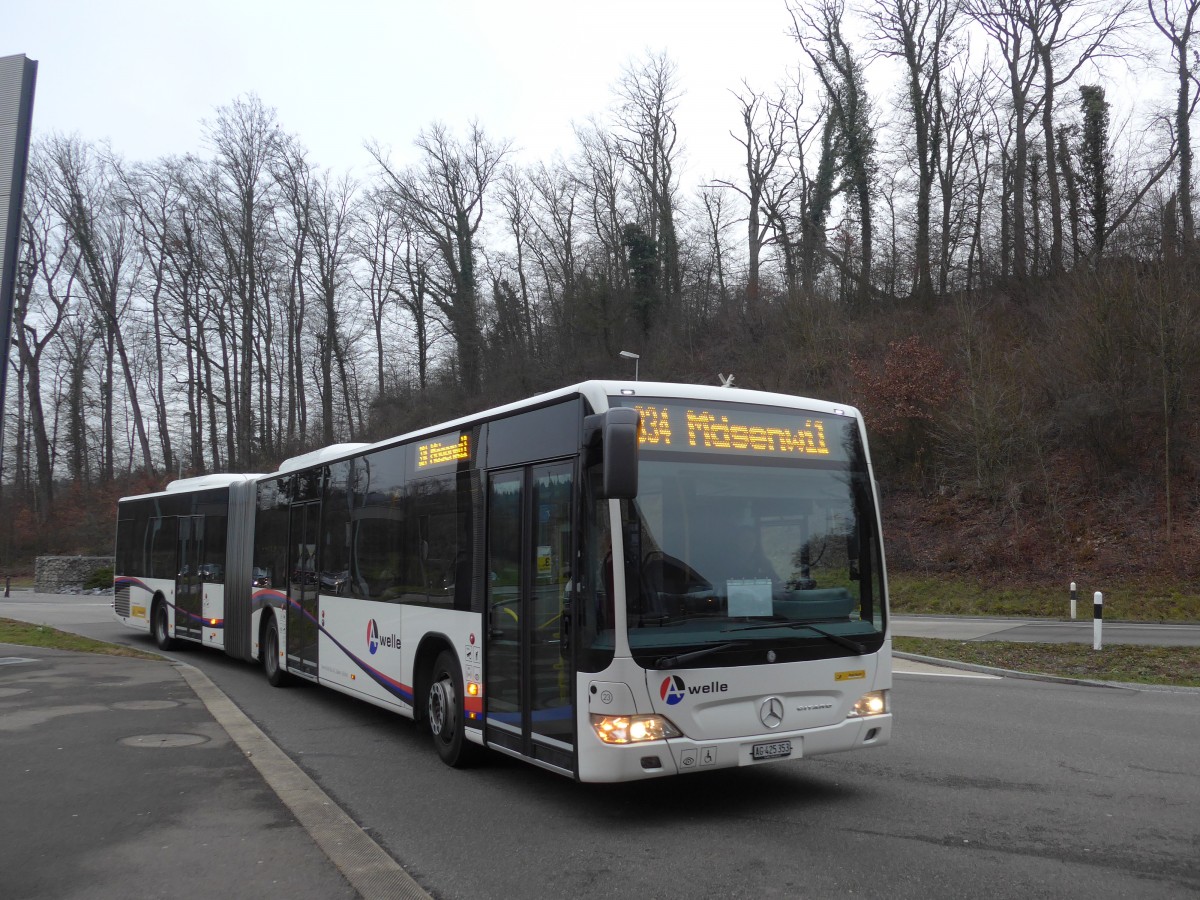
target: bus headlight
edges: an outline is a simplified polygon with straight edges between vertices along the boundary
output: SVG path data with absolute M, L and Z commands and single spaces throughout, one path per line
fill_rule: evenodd
M 847 718 L 864 717 L 885 714 L 889 711 L 889 691 L 885 690 L 868 692 L 857 700 L 849 713 Z
M 666 718 L 656 715 L 612 716 L 592 714 L 591 721 L 593 729 L 600 740 L 608 744 L 626 744 L 680 737 L 682 733 Z

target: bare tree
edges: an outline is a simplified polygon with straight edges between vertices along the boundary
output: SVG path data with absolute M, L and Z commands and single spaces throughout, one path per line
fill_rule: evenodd
M 354 218 L 355 184 L 346 176 L 333 183 L 327 171 L 318 175 L 313 184 L 310 235 L 312 250 L 308 276 L 321 302 L 324 315 L 323 327 L 318 339 L 322 392 L 322 439 L 325 444 L 332 444 L 336 438 L 334 403 L 334 370 L 341 386 L 349 431 L 347 436 L 351 441 L 364 427 L 362 411 L 352 393 L 351 367 L 348 363 L 348 337 L 345 330 L 341 291 L 348 282 L 351 245 L 350 233 Z
M 856 274 L 858 299 L 866 300 L 871 287 L 874 233 L 871 203 L 876 167 L 875 151 L 876 139 L 871 119 L 872 105 L 866 90 L 863 63 L 841 30 L 846 10 L 844 0 L 820 0 L 814 9 L 794 4 L 788 6 L 793 24 L 793 35 L 811 62 L 824 90 L 831 120 L 836 126 L 838 156 L 846 174 L 849 192 L 853 197 L 858 218 L 861 242 L 860 267 Z M 849 274 L 849 259 L 842 258 L 843 276 Z
M 130 210 L 130 217 L 145 264 L 142 271 L 148 280 L 142 291 L 149 294 L 150 320 L 148 339 L 153 352 L 153 364 L 148 367 L 148 386 L 155 410 L 159 444 L 165 471 L 176 471 L 175 454 L 173 450 L 168 402 L 167 374 L 170 362 L 164 340 L 170 333 L 168 309 L 180 309 L 171 303 L 172 267 L 182 208 L 185 204 L 186 188 L 169 164 L 161 165 L 117 166 L 115 172 L 121 186 L 121 202 Z
M 797 90 L 794 95 L 799 97 L 787 114 L 787 166 L 774 181 L 770 182 L 764 198 L 764 208 L 773 232 L 773 242 L 780 250 L 789 302 L 798 303 L 801 293 L 810 298 L 816 290 L 816 280 L 825 257 L 827 221 L 837 189 L 836 181 L 839 169 L 836 122 L 829 114 L 828 105 L 824 103 L 809 122 L 800 116 L 803 91 Z M 809 173 L 808 160 L 815 134 L 818 135 L 816 172 Z
M 219 322 L 230 356 L 230 368 L 237 388 L 229 393 L 233 408 L 230 427 L 231 463 L 245 471 L 252 471 L 258 455 L 253 389 L 255 382 L 255 327 L 266 258 L 263 245 L 271 239 L 271 218 L 275 201 L 272 165 L 279 157 L 284 138 L 273 110 L 267 107 L 253 94 L 218 109 L 215 120 L 207 124 L 206 136 L 216 154 L 212 164 L 211 177 L 204 182 L 209 219 L 208 224 L 221 257 L 219 271 L 213 271 L 213 290 L 227 303 L 228 319 Z
M 1008 180 L 1012 198 L 1010 212 L 1011 230 L 1012 272 L 1020 280 L 1028 275 L 1028 231 L 1026 223 L 1029 149 L 1028 128 L 1037 109 L 1036 103 L 1031 96 L 1041 61 L 1028 31 L 1025 0 L 966 0 L 966 8 L 999 48 L 1004 71 L 1003 76 L 1010 99 L 1014 141 L 1011 159 L 1011 173 Z
M 591 238 L 597 245 L 605 279 L 612 286 L 622 285 L 627 276 L 624 262 L 622 232 L 625 222 L 635 214 L 627 204 L 623 189 L 627 169 L 618 150 L 616 139 L 592 120 L 585 126 L 576 128 L 576 137 L 580 145 L 576 178 L 584 194 L 587 209 L 586 220 Z
M 169 307 L 159 324 L 172 341 L 183 347 L 184 373 L 173 373 L 176 383 L 186 396 L 190 466 L 194 471 L 220 470 L 224 458 L 216 432 L 221 422 L 218 406 L 225 407 L 223 390 L 229 386 L 217 383 L 210 338 L 223 312 L 211 300 L 211 269 L 215 262 L 206 227 L 209 218 L 207 206 L 208 195 L 202 186 L 209 171 L 195 157 L 162 162 L 163 177 L 168 177 L 178 185 L 181 195 L 164 246 L 166 262 L 164 268 Z
M 941 152 L 936 161 L 939 207 L 938 292 L 944 296 L 950 287 L 955 253 L 964 241 L 968 244 L 965 283 L 971 285 L 974 269 L 972 262 L 978 260 L 982 252 L 983 200 L 987 188 L 991 147 L 986 126 L 986 111 L 994 103 L 989 96 L 989 77 L 986 63 L 977 70 L 970 69 L 968 54 L 964 52 L 953 60 L 938 83 L 937 114 L 940 120 Z
M 676 221 L 676 197 L 678 190 L 677 165 L 680 153 L 676 113 L 680 97 L 677 66 L 663 53 L 649 55 L 640 65 L 632 63 L 626 65 L 616 87 L 618 105 L 616 116 L 615 146 L 621 158 L 637 178 L 647 236 L 657 248 L 659 260 L 659 290 L 667 302 L 669 314 L 678 304 L 682 291 L 682 276 Z
M 82 485 L 93 483 L 95 469 L 103 466 L 104 448 L 97 450 L 96 433 L 89 421 L 89 408 L 94 408 L 98 401 L 95 394 L 89 392 L 88 377 L 88 363 L 95 355 L 94 350 L 100 336 L 93 317 L 81 309 L 67 317 L 61 328 L 59 388 L 58 393 L 65 408 L 65 438 L 68 474 L 74 483 Z
M 369 148 L 407 217 L 436 250 L 440 264 L 438 291 L 432 298 L 444 314 L 457 346 L 460 386 L 470 395 L 477 395 L 481 388 L 482 323 L 478 285 L 476 237 L 483 217 L 486 192 L 510 151 L 509 142 L 492 142 L 478 123 L 472 124 L 465 142 L 454 138 L 443 124 L 434 124 L 421 132 L 414 144 L 421 152 L 421 162 L 405 170 L 395 170 L 378 144 Z
M 942 79 L 948 56 L 948 44 L 952 40 L 958 6 L 956 0 L 876 0 L 866 15 L 874 30 L 873 36 L 879 55 L 900 59 L 905 66 L 907 111 L 914 130 L 917 172 L 916 232 L 914 250 L 915 277 L 914 292 L 923 299 L 932 296 L 931 196 L 940 160 L 943 139 L 941 110 Z
M 308 381 L 306 336 L 304 328 L 308 310 L 308 280 L 306 273 L 313 214 L 313 168 L 303 147 L 296 140 L 287 140 L 281 145 L 279 154 L 274 163 L 274 175 L 286 202 L 286 212 L 276 211 L 276 220 L 287 219 L 278 226 L 287 246 L 288 286 L 280 314 L 280 325 L 286 337 L 280 375 L 287 386 L 286 397 L 281 390 L 281 400 L 288 410 L 284 442 L 287 446 L 305 446 L 309 428 L 307 387 Z
M 577 262 L 576 257 L 581 230 L 582 184 L 573 174 L 567 164 L 560 159 L 550 166 L 541 163 L 530 175 L 535 213 L 533 221 L 536 237 L 532 246 L 546 291 L 545 302 L 548 312 L 559 326 L 566 326 L 566 308 L 576 300 Z
M 114 425 L 114 385 L 118 373 L 124 382 L 144 469 L 151 473 L 155 467 L 138 396 L 135 374 L 123 331 L 137 276 L 138 260 L 134 244 L 132 223 L 118 203 L 114 161 L 92 153 L 89 147 L 77 140 L 56 138 L 50 143 L 50 158 L 56 172 L 51 196 L 56 212 L 66 225 L 68 235 L 78 252 L 84 288 L 103 331 L 105 342 L 104 375 L 102 383 L 103 426 L 101 480 L 112 481 L 115 464 Z
M 402 243 L 400 247 L 400 259 L 405 287 L 398 294 L 398 298 L 411 317 L 414 337 L 418 389 L 422 392 L 428 390 L 432 351 L 435 341 L 434 329 L 435 323 L 431 307 L 433 284 L 426 252 L 422 247 L 419 233 L 411 221 L 402 219 Z
M 793 108 L 803 102 L 794 100 L 786 89 L 781 89 L 776 97 L 770 98 L 751 89 L 744 81 L 742 92 L 734 92 L 740 104 L 742 131 L 729 133 L 744 149 L 746 184 L 719 179 L 716 183 L 734 191 L 745 199 L 747 212 L 746 224 L 747 250 L 746 296 L 748 305 L 755 306 L 761 294 L 761 269 L 762 255 L 772 229 L 772 218 L 768 210 L 773 206 L 778 209 L 779 194 L 788 194 L 797 177 L 794 171 L 783 176 L 788 128 Z M 715 228 L 712 206 L 706 202 L 706 210 L 710 224 Z
M 717 291 L 717 301 L 722 307 L 729 304 L 729 292 L 727 284 L 726 255 L 724 232 L 732 223 L 725 209 L 725 197 L 719 190 L 712 188 L 704 188 L 699 195 L 700 207 L 705 211 L 704 234 L 708 249 L 705 281 L 715 280 Z M 757 298 L 759 273 L 755 272 L 754 277 L 755 287 L 753 293 Z M 750 280 L 748 275 L 747 290 L 747 298 L 752 294 L 749 286 Z M 706 304 L 697 311 L 703 313 L 709 311 Z
M 573 338 L 577 336 L 589 344 L 598 344 L 603 356 L 610 357 L 618 351 L 617 342 L 624 321 L 632 315 L 627 301 L 631 293 L 629 267 L 624 238 L 625 223 L 637 217 L 625 188 L 629 171 L 618 149 L 616 138 L 593 120 L 575 130 L 581 151 L 571 164 L 580 193 L 582 237 L 575 291 L 564 305 L 562 320 Z
M 366 297 L 373 330 L 372 335 L 375 353 L 376 390 L 382 394 L 391 386 L 388 369 L 388 356 L 385 344 L 385 324 L 391 321 L 389 314 L 402 292 L 401 254 L 404 236 L 403 221 L 385 191 L 371 188 L 363 198 L 361 215 L 357 218 L 353 246 L 360 263 L 353 276 L 360 294 Z
M 65 244 L 61 230 L 56 225 L 51 205 L 50 176 L 41 147 L 37 147 L 32 157 L 25 194 L 21 269 L 25 274 L 14 293 L 13 328 L 27 400 L 29 429 L 32 435 L 36 460 L 35 507 L 41 520 L 50 514 L 54 498 L 54 475 L 42 380 L 45 351 L 55 341 L 75 302 L 75 256 Z M 18 410 L 24 423 L 25 410 L 23 406 Z
M 1197 12 L 1200 8 L 1200 0 L 1146 0 L 1152 21 L 1171 45 L 1171 56 L 1176 65 L 1177 92 L 1174 118 L 1179 164 L 1178 187 L 1178 206 L 1180 214 L 1183 246 L 1190 252 L 1195 240 L 1195 225 L 1192 196 L 1192 176 L 1193 151 L 1190 136 L 1190 121 L 1200 95 L 1196 89 L 1197 79 L 1192 67 L 1193 60 L 1191 47 Z
M 1040 107 L 1044 148 L 1045 177 L 1051 213 L 1051 233 L 1049 267 L 1051 274 L 1063 271 L 1063 219 L 1056 146 L 1055 121 L 1057 90 L 1070 82 L 1084 65 L 1094 62 L 1098 57 L 1119 50 L 1114 44 L 1132 8 L 1132 0 L 1111 3 L 1107 0 L 1025 0 L 1027 6 L 1023 17 L 1034 50 L 1040 61 L 1042 88 Z
M 514 257 L 513 263 L 518 286 L 516 293 L 515 324 L 522 344 L 527 351 L 533 349 L 535 341 L 534 313 L 529 281 L 528 258 L 534 238 L 533 203 L 534 189 L 528 177 L 523 172 L 509 167 L 501 175 L 498 181 L 498 199 L 504 214 L 504 222 Z

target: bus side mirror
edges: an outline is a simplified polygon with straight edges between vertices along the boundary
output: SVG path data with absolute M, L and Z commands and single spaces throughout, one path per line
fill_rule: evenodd
M 602 455 L 602 499 L 632 499 L 636 497 L 638 488 L 638 447 L 639 413 L 633 408 L 619 407 L 611 409 L 606 413 L 590 416 L 585 419 L 585 444 L 593 449 L 599 442 Z

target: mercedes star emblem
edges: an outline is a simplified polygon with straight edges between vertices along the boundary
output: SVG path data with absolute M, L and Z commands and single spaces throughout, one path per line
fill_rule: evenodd
M 768 728 L 773 729 L 777 727 L 782 723 L 784 715 L 784 707 L 782 701 L 777 697 L 769 697 L 763 701 L 760 707 L 760 718 L 763 724 Z

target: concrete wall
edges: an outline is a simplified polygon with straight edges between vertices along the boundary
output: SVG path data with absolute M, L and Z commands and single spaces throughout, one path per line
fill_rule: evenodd
M 114 558 L 110 556 L 78 556 L 66 557 L 45 556 L 36 558 L 34 591 L 44 593 L 55 593 L 67 588 L 79 588 L 97 569 L 114 566 Z

